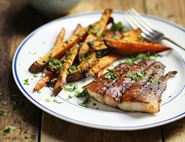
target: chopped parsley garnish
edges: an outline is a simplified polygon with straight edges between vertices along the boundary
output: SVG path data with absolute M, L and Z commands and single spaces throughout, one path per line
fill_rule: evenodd
M 3 133 L 8 133 L 13 130 L 16 130 L 18 128 L 14 126 L 7 126 L 4 130 L 3 128 Z
M 68 70 L 69 73 L 73 73 L 77 70 L 77 66 L 71 66 Z
M 111 66 L 106 69 L 106 70 L 111 72 L 112 71 L 114 70 L 114 67 Z
M 31 85 L 29 83 L 29 79 L 24 79 L 23 82 L 24 80 L 24 85 Z
M 125 61 L 122 63 L 129 64 L 135 64 L 138 62 L 136 61 L 149 59 L 151 58 L 154 57 L 161 57 L 161 55 L 159 54 L 152 54 L 152 55 L 148 53 L 143 54 L 145 53 L 140 53 L 142 54 L 138 54 L 137 56 L 129 58 Z
M 113 80 L 118 78 L 118 77 L 112 69 L 111 71 L 110 71 L 106 74 L 104 78 L 107 79 L 113 79 Z
M 6 114 L 7 113 L 2 110 L 0 110 L 0 116 L 5 116 Z
M 97 52 L 97 57 L 101 57 L 109 53 L 111 51 L 107 50 L 102 50 Z
M 20 98 L 18 94 L 14 94 L 12 95 L 13 99 L 12 104 L 13 110 L 17 109 L 18 107 L 22 106 L 22 104 Z
M 153 77 L 150 77 L 149 82 L 150 84 L 154 85 L 158 85 L 159 83 L 159 81 Z
M 141 70 L 139 70 L 135 73 L 137 74 L 132 75 L 129 73 L 125 75 L 126 78 L 130 78 L 133 82 L 135 82 L 142 79 L 142 78 L 146 76 L 147 73 Z
M 111 28 L 112 31 L 117 31 L 122 29 L 123 27 L 123 26 L 122 22 L 116 22 L 118 23 L 114 23 Z
M 68 85 L 70 86 L 64 86 L 64 90 L 67 91 L 72 92 L 76 90 L 78 88 L 73 84 Z
M 84 98 L 83 102 L 79 104 L 85 107 L 87 107 L 87 105 L 90 101 L 90 96 L 87 90 L 83 90 L 83 91 L 75 96 L 78 98 Z
M 81 37 L 81 35 L 80 34 L 76 34 L 77 37 Z
M 138 70 L 136 73 L 137 76 L 141 78 L 144 78 L 142 77 L 146 76 L 146 72 L 141 71 L 143 70 Z
M 52 59 L 48 62 L 49 67 L 48 65 L 49 69 L 56 69 L 57 71 L 61 71 L 59 70 L 63 67 L 64 63 L 63 61 L 61 62 L 57 59 L 54 58 Z
M 86 55 L 82 57 L 82 61 L 85 61 L 90 59 L 92 57 L 90 55 Z
M 97 37 L 99 33 L 99 28 L 96 28 L 94 31 L 94 35 Z
M 34 73 L 33 72 L 33 76 L 34 78 L 38 77 L 38 75 Z
M 72 99 L 74 97 L 70 95 L 69 94 L 67 99 Z
M 63 103 L 61 102 L 56 99 L 54 99 L 53 102 L 59 104 Z

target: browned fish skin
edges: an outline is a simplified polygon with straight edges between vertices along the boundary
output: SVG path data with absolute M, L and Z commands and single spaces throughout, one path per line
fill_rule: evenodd
M 115 79 L 105 79 L 105 77 L 107 73 L 101 76 L 95 81 L 89 84 L 85 87 L 91 96 L 102 103 L 115 107 L 118 107 L 123 110 L 130 111 L 134 111 L 154 113 L 159 111 L 160 110 L 159 103 L 162 94 L 166 88 L 166 84 L 168 79 L 172 77 L 174 77 L 177 72 L 173 71 L 168 73 L 164 76 L 164 72 L 165 66 L 160 62 L 159 62 L 152 60 L 143 60 L 136 64 L 121 64 L 117 66 L 114 68 L 114 72 L 117 76 L 117 78 Z M 137 80 L 132 80 L 132 77 L 142 70 L 146 74 Z M 129 73 L 130 76 L 125 76 Z
M 135 65 L 129 64 L 121 64 L 115 67 L 114 70 L 114 71 L 117 76 L 121 76 L 120 78 L 116 79 L 105 79 L 105 76 L 109 73 L 106 73 L 100 77 L 95 81 L 94 81 L 87 85 L 85 87 L 90 94 L 90 95 L 96 99 L 101 102 L 109 105 L 112 106 L 116 107 L 120 100 L 121 96 L 120 94 L 120 96 L 115 93 L 113 95 L 111 92 L 112 89 L 108 89 L 115 83 L 116 86 L 118 82 L 121 89 L 122 91 L 124 87 L 125 89 L 125 90 L 131 86 L 132 82 L 132 80 L 128 79 L 129 78 L 125 79 L 125 74 L 129 71 L 133 71 L 131 72 L 135 73 L 141 68 L 147 67 L 148 66 L 154 62 L 153 60 L 143 60 L 136 64 Z M 124 79 L 126 80 L 122 83 L 127 83 L 126 85 L 122 84 L 120 79 Z M 120 81 L 116 81 L 119 80 L 120 80 Z M 107 91 L 108 90 L 110 91 Z
M 177 71 L 172 71 L 168 72 L 165 76 L 161 76 L 159 79 L 158 84 L 154 92 L 160 102 L 162 94 L 166 89 L 167 87 L 167 81 L 169 78 L 173 78 L 177 73 Z
M 136 65 L 130 65 L 129 70 L 127 73 L 123 73 L 119 78 L 120 79 L 118 79 L 111 84 L 112 85 L 108 87 L 104 93 L 106 95 L 108 95 L 114 98 L 115 100 L 120 102 L 122 100 L 120 100 L 125 91 L 133 84 L 133 80 L 132 82 L 131 78 L 127 78 L 126 75 L 127 74 L 129 73 L 131 76 L 136 74 L 138 70 L 142 70 L 144 71 L 148 66 L 154 62 L 153 60 L 143 60 Z M 118 66 L 117 68 L 114 70 L 118 70 Z

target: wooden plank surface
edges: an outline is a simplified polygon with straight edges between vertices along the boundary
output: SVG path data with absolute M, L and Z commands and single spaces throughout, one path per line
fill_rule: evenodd
M 0 116 L 0 142 L 9 142 L 14 141 L 21 142 L 28 141 L 57 142 L 61 141 L 68 142 L 87 142 L 115 142 L 119 141 L 136 142 L 185 142 L 185 119 L 160 127 L 145 130 L 129 132 L 121 131 L 110 131 L 93 129 L 80 126 L 60 120 L 48 114 L 44 113 L 41 116 L 41 111 L 27 100 L 18 89 L 14 83 L 11 71 L 11 63 L 13 55 L 17 46 L 22 40 L 27 35 L 36 28 L 45 23 L 51 20 L 40 14 L 26 3 L 26 0 L 0 0 L 0 18 L 1 16 L 0 25 L 0 77 L 0 110 L 6 111 L 6 116 Z M 118 10 L 125 10 L 132 7 L 140 12 L 147 13 L 161 17 L 181 25 L 185 26 L 185 0 L 171 0 L 169 4 L 169 0 L 96 0 L 81 0 L 80 4 L 71 10 L 69 14 L 75 14 L 79 12 L 84 12 L 98 10 L 102 10 L 107 7 L 109 7 Z M 1 130 L 11 125 L 17 128 L 6 134 Z M 16 103 L 18 104 L 14 111 L 12 103 Z
M 1 16 L 0 25 L 0 111 L 3 111 L 7 114 L 4 116 L 0 115 L 0 142 L 13 142 L 11 141 L 20 142 L 34 142 L 38 141 L 39 137 L 41 111 L 26 99 L 21 93 L 15 84 L 12 74 L 11 69 L 12 58 L 16 48 L 26 35 L 38 26 L 44 23 L 43 16 L 39 17 L 39 14 L 29 7 L 25 6 L 25 2 L 22 0 L 0 0 L 0 18 Z M 11 125 L 16 129 L 9 132 L 3 130 Z M 36 19 L 30 24 L 31 18 Z M 42 22 L 39 20 L 42 19 Z

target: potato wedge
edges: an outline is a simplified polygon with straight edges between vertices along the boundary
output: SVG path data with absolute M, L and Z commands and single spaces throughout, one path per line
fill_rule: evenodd
M 39 89 L 42 89 L 46 84 L 48 82 L 54 78 L 55 75 L 56 74 L 50 71 L 48 71 L 46 75 L 40 80 L 38 82 L 35 86 L 33 91 L 37 91 L 37 92 L 41 90 Z
M 122 57 L 116 54 L 110 54 L 108 55 L 107 55 L 101 58 L 99 58 L 95 64 L 95 65 L 92 66 L 89 70 L 88 74 L 91 76 L 93 76 L 98 77 L 102 75 L 103 71 L 106 67 L 110 65 L 115 61 L 121 58 Z
M 66 83 L 66 79 L 68 74 L 68 70 L 72 65 L 75 59 L 75 58 L 77 55 L 79 49 L 79 45 L 77 44 L 75 44 L 70 50 L 66 58 L 63 66 L 59 73 L 57 80 L 54 86 L 53 93 L 54 91 L 54 95 L 56 95 L 62 90 L 62 86 Z
M 97 40 L 97 38 L 101 37 L 106 28 L 107 24 L 108 24 L 111 17 L 112 10 L 110 9 L 105 9 L 105 10 L 102 15 L 100 20 L 95 23 L 91 25 L 89 25 L 88 29 L 88 33 L 89 35 L 87 36 L 85 41 L 81 47 L 79 51 L 79 61 L 81 61 L 81 59 L 84 55 L 88 53 L 90 49 L 88 44 L 86 43 L 90 43 L 89 42 Z M 105 46 L 102 47 L 105 48 Z
M 95 52 L 91 52 L 93 53 L 89 53 L 91 54 L 78 65 L 76 70 L 72 73 L 68 74 L 67 78 L 67 82 L 77 81 L 85 77 L 86 75 L 86 73 L 90 67 L 94 65 L 97 59 L 96 57 L 96 53 Z
M 41 71 L 44 67 L 47 62 L 48 62 L 50 58 L 59 58 L 71 47 L 76 43 L 80 41 L 86 34 L 86 30 L 79 24 L 78 24 L 74 32 L 73 33 L 68 39 L 61 43 L 56 45 L 52 50 L 47 53 L 47 54 L 36 61 L 30 66 L 29 71 L 33 73 L 37 73 Z
M 154 43 L 144 42 L 126 42 L 121 40 L 107 39 L 105 41 L 106 45 L 107 45 L 112 48 L 116 50 L 119 54 L 128 55 L 135 55 L 141 53 L 158 53 L 164 51 L 172 49 L 166 46 Z
M 90 25 L 88 28 L 88 33 L 91 34 L 95 35 L 97 37 L 101 37 L 106 28 L 106 26 L 109 22 L 110 17 L 111 19 L 112 9 L 105 9 L 102 15 L 100 20 L 94 24 Z

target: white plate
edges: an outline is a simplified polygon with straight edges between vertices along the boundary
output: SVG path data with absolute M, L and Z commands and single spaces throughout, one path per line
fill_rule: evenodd
M 53 21 L 39 28 L 26 37 L 24 41 L 18 47 L 14 56 L 12 68 L 15 81 L 17 85 L 22 92 L 25 96 L 30 101 L 41 109 L 50 114 L 59 118 L 73 123 L 78 124 L 85 126 L 104 129 L 117 130 L 135 130 L 149 128 L 158 126 L 163 125 L 181 118 L 185 116 L 185 90 L 184 92 L 185 82 L 184 74 L 185 68 L 185 64 L 184 57 L 185 53 L 181 49 L 176 49 L 168 53 L 163 53 L 163 58 L 156 58 L 166 65 L 166 72 L 172 70 L 179 71 L 175 78 L 169 80 L 167 84 L 167 89 L 164 93 L 162 99 L 161 108 L 160 112 L 155 114 L 155 115 L 143 113 L 132 113 L 121 111 L 117 109 L 109 107 L 104 105 L 98 104 L 96 106 L 90 105 L 90 108 L 86 108 L 79 105 L 80 100 L 75 98 L 69 99 L 67 97 L 71 93 L 63 91 L 55 98 L 50 96 L 52 93 L 50 89 L 46 87 L 42 89 L 40 93 L 33 93 L 34 86 L 39 79 L 39 77 L 34 77 L 34 75 L 28 72 L 28 68 L 33 62 L 52 48 L 54 42 L 56 37 L 62 26 L 66 28 L 68 37 L 74 29 L 77 24 L 80 23 L 84 26 L 86 26 L 94 22 L 100 18 L 102 12 L 98 12 L 94 13 L 89 13 L 70 16 Z M 149 22 L 153 23 L 158 30 L 165 33 L 166 36 L 173 39 L 183 46 L 185 46 L 185 29 L 179 27 L 161 19 L 151 16 L 143 15 Z M 124 12 L 114 12 L 113 15 L 115 21 L 122 21 L 127 26 L 126 22 L 124 19 Z M 77 83 L 76 84 L 79 88 L 87 82 L 89 81 L 88 79 Z M 24 85 L 24 79 L 29 79 L 29 85 Z M 177 48 L 174 46 L 169 44 L 173 48 Z M 40 76 L 40 74 L 36 76 Z

